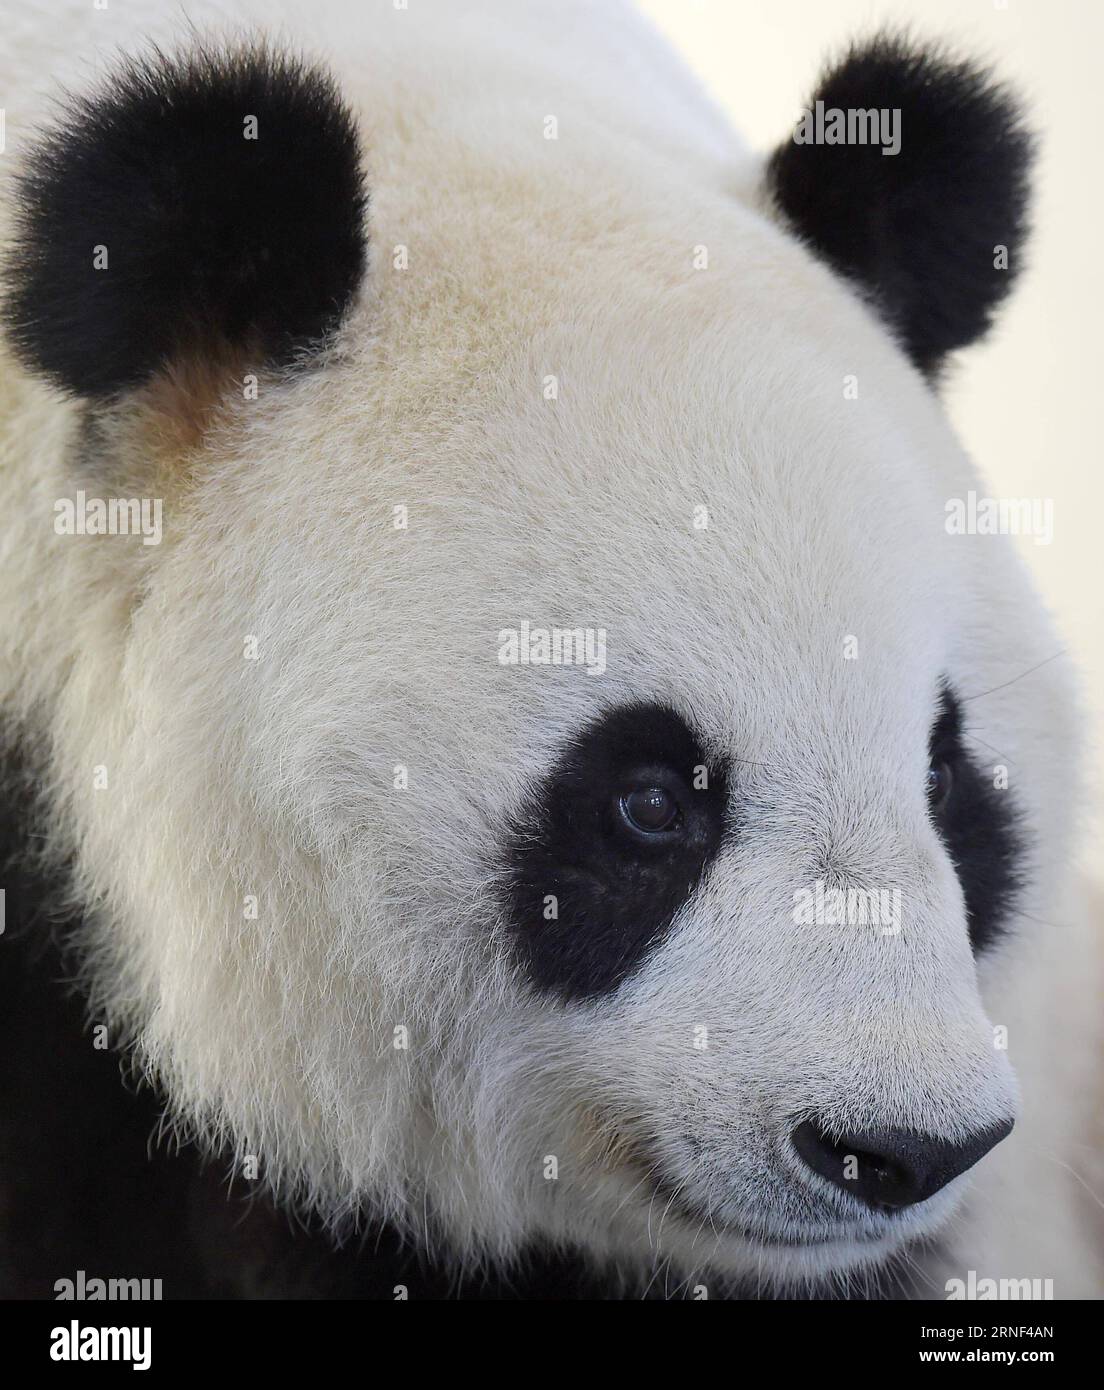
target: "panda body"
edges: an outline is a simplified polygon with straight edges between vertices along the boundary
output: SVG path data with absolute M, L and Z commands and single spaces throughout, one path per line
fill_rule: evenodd
M 906 111 L 902 173 L 783 144 L 767 168 L 744 152 L 696 87 L 626 6 L 326 6 L 311 16 L 200 6 L 200 57 L 168 8 L 153 4 L 139 34 L 107 34 L 89 14 L 22 47 L 9 128 L 24 180 L 4 188 L 6 346 L 0 370 L 0 486 L 7 518 L 1 691 L 10 743 L 35 761 L 41 838 L 78 921 L 65 937 L 91 1012 L 163 1094 L 167 1127 L 318 1221 L 332 1244 L 381 1226 L 455 1282 L 540 1250 L 558 1282 L 565 1251 L 605 1288 L 928 1295 L 952 1277 L 1054 1277 L 1059 1298 L 1099 1293 L 1099 1238 L 1085 1194 L 1096 947 L 1068 858 L 1076 824 L 1077 731 L 1060 644 L 1007 539 L 948 536 L 945 503 L 983 486 L 948 426 L 934 384 L 947 355 L 984 331 L 1004 291 L 977 247 L 1022 238 L 1026 144 L 1013 105 L 973 70 L 883 41 L 843 62 L 828 83 Z M 90 496 L 162 499 L 164 538 L 58 535 L 54 507 L 80 487 Z M 794 900 L 814 885 L 899 894 L 897 930 L 801 924 Z M 603 633 L 606 666 L 501 663 L 502 637 L 526 624 Z M 916 1189 L 889 1211 L 884 1173 L 861 1201 L 826 1174 L 835 1148 L 860 1135 L 889 1150 Z M 185 1245 L 232 1239 L 206 1176 Z M 45 95 L 59 76 L 90 92 L 83 123 L 46 114 Z M 164 45 L 131 85 L 110 52 L 123 36 Z M 940 92 L 955 114 L 970 201 L 948 171 Z M 940 821 L 924 778 L 953 764 L 958 801 Z M 631 812 L 662 813 L 657 788 L 679 805 L 677 829 L 643 830 Z M 1014 1122 L 970 1176 L 947 1173 Z M 1005 801 L 990 786 L 997 755 L 1017 771 Z M 98 282 L 89 251 L 125 247 Z M 895 259 L 874 224 L 909 237 Z M 237 124 L 258 117 L 256 152 Z

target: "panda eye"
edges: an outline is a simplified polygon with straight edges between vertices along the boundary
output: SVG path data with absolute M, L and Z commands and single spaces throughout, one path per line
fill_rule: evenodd
M 619 800 L 619 810 L 622 817 L 632 831 L 639 835 L 649 836 L 668 835 L 679 828 L 681 819 L 679 802 L 673 793 L 662 787 L 653 785 L 633 789 L 622 794 Z
M 926 783 L 928 800 L 933 811 L 939 813 L 946 806 L 954 785 L 954 774 L 950 761 L 940 760 L 932 763 L 928 769 Z

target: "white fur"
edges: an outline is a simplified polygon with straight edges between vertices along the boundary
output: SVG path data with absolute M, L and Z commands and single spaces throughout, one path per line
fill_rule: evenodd
M 165 495 L 165 542 L 53 535 L 53 501 L 74 494 L 70 442 L 78 414 L 4 358 L 0 368 L 1 603 L 7 616 L 0 666 L 4 710 L 47 743 L 60 832 L 77 853 L 79 889 L 98 914 L 88 962 L 97 1005 L 167 1085 L 179 1123 L 263 1158 L 267 1178 L 338 1220 L 366 1202 L 417 1233 L 427 1202 L 467 1258 L 509 1253 L 534 1233 L 577 1243 L 629 1270 L 669 1269 L 675 1284 L 709 1266 L 773 1282 L 861 1270 L 915 1235 L 950 1230 L 948 1268 L 918 1270 L 918 1293 L 939 1297 L 950 1274 L 1053 1277 L 1059 1298 L 1100 1293 L 1099 1211 L 1086 1191 L 1096 969 L 1084 909 L 1068 883 L 1077 753 L 1066 666 L 1058 639 L 1007 540 L 947 536 L 943 503 L 980 485 L 933 396 L 861 301 L 734 189 L 746 183 L 746 158 L 673 59 L 621 5 L 446 5 L 257 6 L 257 22 L 327 60 L 362 123 L 371 193 L 372 272 L 328 364 L 286 380 L 264 378 L 257 403 L 228 392 L 219 419 L 168 477 L 143 478 L 147 432 L 120 410 L 113 495 Z M 493 871 L 506 819 L 567 739 L 601 708 L 640 697 L 669 699 L 738 764 L 734 792 L 743 827 L 659 951 L 611 998 L 568 1007 L 534 999 L 509 963 Z M 769 1250 L 732 1232 L 806 1230 L 818 1194 L 783 1142 L 796 1113 L 961 1135 L 1017 1109 L 1016 1131 L 974 1170 L 892 1228 L 858 1215 L 822 1250 Z M 964 694 L 977 757 L 1007 763 L 1035 854 L 1013 937 L 974 970 L 958 884 L 924 809 L 926 744 L 941 672 Z M 14 160 L 56 76 L 87 84 L 91 67 L 153 34 L 189 41 L 173 6 L 149 4 L 49 19 L 9 45 L 23 67 L 4 70 Z M 848 885 L 901 888 L 904 931 L 795 927 L 792 894 L 826 868 Z M 609 671 L 498 665 L 496 635 L 522 621 L 606 628 Z M 624 1156 L 647 1140 L 714 1221 L 700 1229 L 675 1216 Z M 1021 1093 L 991 1034 L 1006 1023 Z M 219 6 L 189 7 L 205 34 Z M 394 505 L 409 507 L 409 529 L 392 529 Z M 396 245 L 409 247 L 409 270 L 391 268 Z

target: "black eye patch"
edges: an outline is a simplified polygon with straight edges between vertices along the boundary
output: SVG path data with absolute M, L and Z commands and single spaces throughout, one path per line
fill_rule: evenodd
M 708 758 L 692 730 L 672 709 L 654 703 L 618 707 L 597 720 L 566 748 L 508 832 L 506 850 L 509 920 L 517 955 L 537 989 L 565 999 L 583 999 L 611 992 L 646 958 L 694 891 L 723 840 L 729 769 L 720 760 Z
M 959 877 L 965 901 L 971 945 L 976 955 L 992 944 L 1000 934 L 1021 883 L 1022 843 L 1010 790 L 997 788 L 992 777 L 981 771 L 964 747 L 961 705 L 953 692 L 944 684 L 929 743 L 929 804 L 931 816 Z

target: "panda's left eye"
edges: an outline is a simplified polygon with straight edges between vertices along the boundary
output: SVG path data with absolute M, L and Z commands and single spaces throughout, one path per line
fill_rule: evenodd
M 1000 789 L 973 760 L 963 741 L 965 732 L 962 705 L 945 679 L 939 691 L 935 721 L 928 736 L 927 807 L 934 829 L 942 841 L 962 887 L 971 944 L 977 954 L 999 935 L 1022 880 L 1020 865 L 1022 842 L 1010 791 Z
M 950 762 L 946 760 L 932 762 L 928 769 L 926 783 L 928 800 L 933 811 L 940 812 L 946 805 L 954 785 L 954 773 Z

